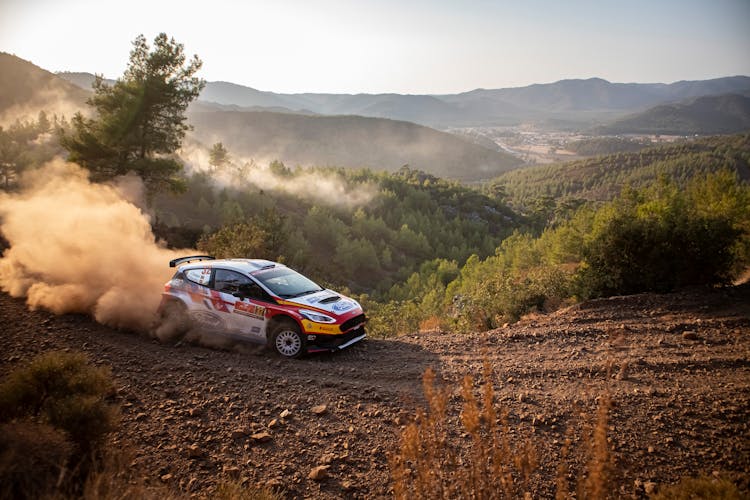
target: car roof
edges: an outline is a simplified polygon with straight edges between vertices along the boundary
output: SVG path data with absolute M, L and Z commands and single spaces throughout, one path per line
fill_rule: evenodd
M 209 267 L 210 268 L 216 267 L 233 270 L 243 273 L 251 273 L 263 269 L 267 269 L 275 267 L 287 267 L 282 264 L 264 259 L 216 259 L 214 260 L 204 260 L 179 266 L 179 270 L 184 270 Z

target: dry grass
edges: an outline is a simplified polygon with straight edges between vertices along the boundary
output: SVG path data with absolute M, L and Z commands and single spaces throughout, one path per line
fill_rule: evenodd
M 534 446 L 528 441 L 517 448 L 511 448 L 506 415 L 497 415 L 491 370 L 485 363 L 484 378 L 485 382 L 480 388 L 480 397 L 476 397 L 473 379 L 469 375 L 462 380 L 461 397 L 463 402 L 459 428 L 447 415 L 449 391 L 435 383 L 435 374 L 430 368 L 424 373 L 423 383 L 428 409 L 418 411 L 415 421 L 406 427 L 403 433 L 400 450 L 391 457 L 394 494 L 397 499 L 415 498 L 470 498 L 479 499 L 523 497 L 528 490 L 529 479 L 537 464 Z
M 418 410 L 414 421 L 402 431 L 400 449 L 390 457 L 393 489 L 395 499 L 511 499 L 532 497 L 533 477 L 539 466 L 536 449 L 540 448 L 531 438 L 523 439 L 509 428 L 507 412 L 498 412 L 493 385 L 493 373 L 486 362 L 481 384 L 476 388 L 474 379 L 467 375 L 462 381 L 460 390 L 461 410 L 458 418 L 452 417 L 448 407 L 450 390 L 436 383 L 436 375 L 430 368 L 424 373 L 423 382 L 427 408 Z M 569 484 L 569 456 L 572 450 L 573 430 L 571 425 L 562 448 L 559 464 L 546 464 L 557 470 L 557 499 L 604 499 L 610 496 L 613 461 L 607 437 L 611 401 L 609 395 L 600 396 L 596 420 L 584 427 L 582 445 L 588 458 L 585 468 L 574 485 Z
M 220 483 L 216 491 L 209 497 L 214 500 L 283 500 L 283 496 L 269 488 L 251 488 L 236 481 L 226 481 Z

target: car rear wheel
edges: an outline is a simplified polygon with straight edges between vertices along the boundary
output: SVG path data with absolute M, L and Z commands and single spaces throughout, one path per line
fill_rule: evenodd
M 291 322 L 285 321 L 276 326 L 272 332 L 271 343 L 275 351 L 281 356 L 289 358 L 297 358 L 303 355 L 306 350 L 305 340 L 300 331 L 299 327 Z
M 177 342 L 182 339 L 187 332 L 191 329 L 191 321 L 187 308 L 181 301 L 175 300 L 170 300 L 164 307 L 161 313 L 160 323 L 157 329 L 157 335 L 162 342 Z

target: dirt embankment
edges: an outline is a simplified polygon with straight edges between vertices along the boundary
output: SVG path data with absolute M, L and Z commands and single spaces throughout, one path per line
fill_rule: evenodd
M 369 340 L 335 355 L 313 356 L 297 361 L 282 361 L 266 350 L 244 347 L 229 352 L 194 346 L 166 346 L 133 334 L 118 332 L 78 315 L 55 316 L 43 311 L 28 311 L 23 302 L 0 293 L 0 376 L 44 350 L 67 349 L 84 351 L 96 362 L 112 366 L 122 413 L 120 430 L 111 438 L 111 446 L 132 448 L 135 466 L 151 479 L 190 493 L 209 492 L 221 477 L 233 477 L 254 484 L 269 484 L 293 497 L 334 498 L 368 498 L 389 496 L 388 452 L 395 450 L 400 429 L 422 402 L 421 375 L 430 366 L 453 388 L 466 373 L 480 375 L 484 358 L 492 364 L 498 407 L 508 411 L 508 420 L 517 436 L 530 436 L 536 444 L 540 467 L 532 485 L 534 497 L 554 497 L 555 470 L 568 427 L 580 424 L 575 407 L 593 415 L 597 397 L 608 390 L 613 398 L 609 435 L 617 469 L 615 489 L 621 496 L 643 496 L 645 488 L 676 481 L 683 475 L 722 474 L 739 481 L 747 492 L 750 468 L 750 285 L 724 290 L 699 290 L 667 295 L 648 294 L 586 302 L 551 315 L 531 318 L 503 329 L 470 335 L 426 334 L 389 340 Z M 571 471 L 579 470 L 585 456 L 576 451 L 571 459 Z M 325 478 L 310 479 L 312 469 L 327 465 Z

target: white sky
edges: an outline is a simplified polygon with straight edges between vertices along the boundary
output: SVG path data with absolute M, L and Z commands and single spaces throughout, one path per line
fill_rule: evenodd
M 132 41 L 141 33 L 151 40 L 162 31 L 184 44 L 187 55 L 198 54 L 205 64 L 199 75 L 209 81 L 223 80 L 275 92 L 455 93 L 480 88 L 499 88 L 598 76 L 614 82 L 665 82 L 704 79 L 750 73 L 750 0 L 530 0 L 513 2 L 504 0 L 181 0 L 0 0 L 0 51 L 9 52 L 51 71 L 87 71 L 116 79 L 126 67 Z

